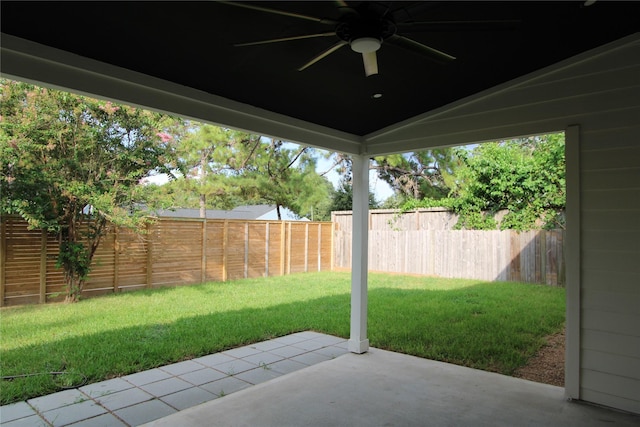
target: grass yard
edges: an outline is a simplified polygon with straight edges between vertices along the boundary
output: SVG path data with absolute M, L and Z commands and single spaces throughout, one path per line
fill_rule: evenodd
M 350 273 L 323 272 L 132 292 L 85 300 L 73 305 L 55 304 L 2 308 L 0 321 L 0 399 L 2 405 L 50 393 L 85 382 L 90 383 L 304 330 L 312 330 L 349 338 Z M 418 356 L 501 373 L 508 375 L 527 361 L 543 343 L 546 335 L 561 330 L 564 321 L 565 293 L 563 288 L 517 283 L 502 283 L 378 274 L 370 274 L 369 295 L 369 338 L 372 346 Z M 66 372 L 62 375 L 41 374 L 50 372 Z M 4 377 L 37 374 L 10 379 Z

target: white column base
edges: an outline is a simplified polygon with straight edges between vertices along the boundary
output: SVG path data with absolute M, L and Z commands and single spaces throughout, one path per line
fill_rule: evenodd
M 358 341 L 351 339 L 348 342 L 348 350 L 353 353 L 359 354 L 363 354 L 369 350 L 369 340 L 367 339 L 360 341 Z

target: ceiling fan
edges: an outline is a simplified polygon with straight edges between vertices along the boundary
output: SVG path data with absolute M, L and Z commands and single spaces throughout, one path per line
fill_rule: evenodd
M 266 13 L 280 15 L 314 22 L 331 28 L 323 32 L 248 42 L 235 44 L 236 47 L 252 46 L 323 37 L 337 37 L 338 41 L 298 68 L 298 72 L 304 70 L 348 44 L 353 51 L 362 55 L 366 77 L 378 74 L 377 52 L 383 44 L 393 45 L 421 55 L 439 63 L 449 63 L 457 57 L 402 35 L 413 32 L 471 30 L 486 30 L 509 29 L 520 21 L 514 20 L 445 21 L 430 21 L 417 22 L 412 19 L 434 5 L 427 2 L 417 2 L 412 5 L 395 8 L 392 1 L 385 2 L 363 1 L 351 7 L 345 0 L 337 0 L 333 2 L 336 6 L 338 18 L 320 18 L 299 13 L 265 7 L 258 2 L 245 3 L 230 1 L 220 1 L 219 3 Z

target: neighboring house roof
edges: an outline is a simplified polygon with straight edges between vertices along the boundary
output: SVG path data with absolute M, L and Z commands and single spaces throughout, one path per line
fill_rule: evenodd
M 224 219 L 247 220 L 277 220 L 277 214 L 276 205 L 247 205 L 243 206 L 239 206 L 231 210 L 220 210 L 206 209 L 206 218 L 211 219 Z M 159 210 L 154 213 L 160 217 L 199 218 L 200 214 L 199 209 L 177 209 L 173 210 Z M 281 208 L 282 220 L 295 221 L 295 220 L 308 221 L 306 218 L 298 218 L 293 212 L 286 208 Z

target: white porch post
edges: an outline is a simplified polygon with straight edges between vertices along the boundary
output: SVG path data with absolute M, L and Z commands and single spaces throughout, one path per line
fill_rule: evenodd
M 367 296 L 368 268 L 368 217 L 369 211 L 368 207 L 369 191 L 369 158 L 365 155 L 355 155 L 353 159 L 352 171 L 353 175 L 352 254 L 351 314 L 350 337 L 348 348 L 350 352 L 361 354 L 369 350 L 369 341 L 367 337 L 367 308 L 368 300 Z

